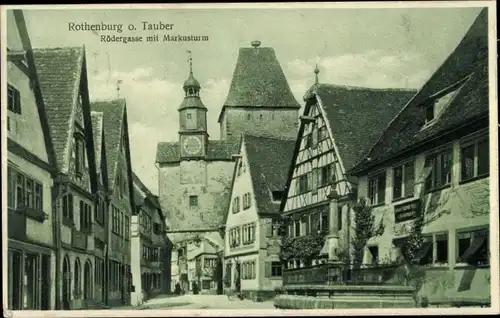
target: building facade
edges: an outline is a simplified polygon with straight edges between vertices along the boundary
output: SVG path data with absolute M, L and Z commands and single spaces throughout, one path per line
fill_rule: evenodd
M 254 42 L 252 48 L 241 48 L 227 99 L 218 118 L 221 125 L 221 140 L 210 140 L 207 130 L 207 110 L 200 97 L 201 86 L 193 76 L 192 67 L 188 78 L 183 86 L 185 97 L 179 108 L 179 142 L 160 142 L 157 148 L 156 161 L 159 171 L 159 196 L 162 209 L 165 213 L 172 231 L 195 229 L 207 229 L 208 233 L 215 233 L 223 224 L 229 200 L 229 195 L 234 164 L 232 154 L 237 153 L 240 134 L 255 129 L 257 135 L 296 136 L 298 112 L 300 106 L 293 97 L 273 49 L 260 47 L 260 43 Z M 183 262 L 182 268 L 177 264 L 172 272 L 172 281 L 180 281 L 182 277 L 187 280 L 187 262 Z M 196 233 L 185 232 L 168 234 L 174 244 L 196 237 Z M 172 261 L 184 258 L 173 256 Z M 182 243 L 184 250 L 188 245 Z
M 376 139 L 379 133 L 400 110 L 407 101 L 414 95 L 415 91 L 399 89 L 377 89 L 357 87 L 351 87 L 318 83 L 319 69 L 315 68 L 316 82 L 303 97 L 306 102 L 287 180 L 285 194 L 281 204 L 281 213 L 283 218 L 286 241 L 291 245 L 283 248 L 285 265 L 288 270 L 305 267 L 342 257 L 348 257 L 344 261 L 350 262 L 353 216 L 352 209 L 357 189 L 357 181 L 347 175 L 346 171 L 353 166 Z M 300 246 L 300 242 L 316 242 L 308 248 L 309 254 L 305 254 L 293 245 Z
M 57 173 L 51 136 L 48 130 L 45 106 L 41 95 L 38 76 L 33 58 L 33 54 L 22 11 L 18 10 L 7 10 L 8 33 L 7 38 L 7 109 L 7 180 L 8 260 L 3 261 L 8 270 L 8 308 L 14 310 L 54 310 L 56 302 L 56 289 L 53 283 L 56 275 L 56 255 L 54 231 L 55 225 L 52 200 L 53 179 Z
M 184 260 L 187 264 L 187 276 L 189 284 L 189 290 L 193 290 L 193 285 L 196 284 L 200 293 L 207 294 L 216 294 L 222 290 L 222 266 L 221 257 L 223 253 L 222 247 L 223 243 L 218 232 L 214 232 L 212 233 L 205 233 L 201 236 L 196 237 L 194 240 L 190 241 L 186 245 L 186 256 Z
M 93 112 L 102 113 L 106 152 L 108 180 L 108 199 L 107 203 L 108 219 L 108 241 L 106 250 L 107 260 L 107 273 L 108 283 L 107 304 L 112 306 L 130 304 L 130 299 L 132 287 L 130 225 L 134 203 L 133 196 L 133 185 L 130 154 L 126 101 L 121 99 L 106 101 L 93 101 L 91 107 Z
M 376 253 L 381 263 L 390 263 L 401 257 L 420 266 L 426 274 L 419 295 L 428 298 L 430 302 L 458 299 L 463 300 L 486 300 L 490 298 L 489 235 L 490 212 L 489 199 L 489 174 L 490 168 L 489 133 L 488 32 L 488 11 L 484 8 L 457 47 L 392 122 L 360 163 L 351 172 L 359 176 L 359 198 L 366 198 L 377 221 L 385 223 L 385 233 L 369 240 L 365 253 L 365 259 L 372 259 Z M 418 235 L 422 240 L 413 256 L 408 254 L 410 237 Z M 396 128 L 400 133 L 394 134 Z
M 136 211 L 132 217 L 132 250 L 137 252 L 131 254 L 133 280 L 132 305 L 138 305 L 149 298 L 161 293 L 167 293 L 171 291 L 170 284 L 171 282 L 170 271 L 171 244 L 166 234 L 167 224 L 160 207 L 157 196 L 153 195 L 150 190 L 146 187 L 135 173 L 133 174 L 134 186 L 134 201 L 136 205 Z
M 97 171 L 97 186 L 96 203 L 94 217 L 94 251 L 95 255 L 94 278 L 94 300 L 97 305 L 107 304 L 108 287 L 107 268 L 107 249 L 109 236 L 108 211 L 108 206 L 107 202 L 109 185 L 108 183 L 107 166 L 106 147 L 103 120 L 104 113 L 100 112 L 91 111 L 94 140 L 95 156 Z
M 244 134 L 241 139 L 241 147 L 237 156 L 231 192 L 231 200 L 226 218 L 226 230 L 224 246 L 224 278 L 226 287 L 236 289 L 236 280 L 240 279 L 241 292 L 249 298 L 260 300 L 274 296 L 276 288 L 281 287 L 282 279 L 282 265 L 280 257 L 279 224 L 279 208 L 283 194 L 292 154 L 294 149 L 295 141 Z
M 56 295 L 57 303 L 62 305 L 62 309 L 73 309 L 84 308 L 87 302 L 94 299 L 94 233 L 93 229 L 95 202 L 95 194 L 97 190 L 97 180 L 92 127 L 87 80 L 85 51 L 83 47 L 70 47 L 71 48 L 37 49 L 34 54 L 41 85 L 41 89 L 47 112 L 48 122 L 52 136 L 57 162 L 58 174 L 53 189 L 53 200 L 56 223 L 56 246 L 57 250 L 56 263 Z

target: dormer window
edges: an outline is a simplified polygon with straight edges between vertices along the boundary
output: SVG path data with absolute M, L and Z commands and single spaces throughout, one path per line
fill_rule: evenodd
M 446 107 L 451 101 L 457 93 L 462 86 L 465 81 L 463 80 L 437 93 L 430 97 L 429 102 L 425 107 L 426 124 L 430 123 L 437 119 Z
M 428 123 L 432 121 L 435 117 L 434 107 L 434 103 L 430 103 L 432 104 L 426 106 L 425 114 L 426 116 L 426 123 Z

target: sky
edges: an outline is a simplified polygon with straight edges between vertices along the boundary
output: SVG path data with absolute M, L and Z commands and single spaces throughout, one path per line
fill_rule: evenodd
M 121 80 L 119 96 L 126 98 L 129 123 L 130 144 L 133 170 L 154 193 L 158 192 L 157 169 L 155 165 L 156 146 L 159 141 L 178 141 L 178 108 L 184 96 L 182 85 L 189 72 L 187 49 L 192 52 L 194 74 L 202 87 L 200 95 L 208 110 L 208 130 L 212 139 L 219 139 L 218 114 L 226 99 L 240 47 L 250 47 L 250 41 L 261 40 L 261 47 L 273 47 L 296 99 L 303 105 L 302 97 L 314 81 L 314 67 L 317 62 L 320 70 L 319 81 L 325 83 L 381 88 L 420 88 L 458 44 L 482 8 L 382 9 L 340 9 L 336 8 L 296 9 L 75 9 L 53 10 L 25 9 L 24 13 L 33 48 L 79 46 L 85 45 L 91 101 L 117 98 L 117 81 Z M 124 32 L 101 32 L 123 36 L 147 36 L 156 34 L 209 36 L 208 42 L 106 43 L 101 41 L 99 34 L 68 30 L 71 23 L 89 23 L 123 24 Z M 143 22 L 173 24 L 171 31 L 141 31 Z M 127 24 L 135 24 L 137 31 L 127 31 Z

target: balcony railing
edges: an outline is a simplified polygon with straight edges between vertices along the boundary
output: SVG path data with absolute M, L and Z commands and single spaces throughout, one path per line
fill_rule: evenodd
M 307 267 L 285 270 L 283 273 L 283 285 L 333 285 L 337 284 L 342 285 L 372 285 L 376 284 L 395 285 L 402 283 L 397 275 L 397 270 L 399 266 L 391 265 L 384 265 L 358 268 L 354 269 L 346 265 L 332 264 L 325 263 Z
M 8 209 L 8 237 L 13 239 L 22 241 L 26 240 L 26 231 L 27 227 L 26 222 L 26 216 L 23 214 L 15 211 L 11 209 Z
M 72 230 L 72 246 L 77 249 L 83 250 L 87 250 L 87 234 L 83 232 L 79 231 L 74 228 Z

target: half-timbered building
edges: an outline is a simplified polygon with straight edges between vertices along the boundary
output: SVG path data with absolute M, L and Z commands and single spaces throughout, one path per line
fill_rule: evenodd
M 6 14 L 8 30 L 7 39 L 7 105 L 6 109 L 7 155 L 7 216 L 8 257 L 2 264 L 8 268 L 7 283 L 8 303 L 4 304 L 11 310 L 47 310 L 56 308 L 56 289 L 53 283 L 57 273 L 54 229 L 56 220 L 53 210 L 51 191 L 56 173 L 56 165 L 51 135 L 48 124 L 46 108 L 41 94 L 39 80 L 33 58 L 33 54 L 22 11 L 18 10 L 8 10 Z
M 385 233 L 368 240 L 364 259 L 370 259 L 374 251 L 383 262 L 392 262 L 402 257 L 424 269 L 426 279 L 418 293 L 422 297 L 426 297 L 431 305 L 451 302 L 485 304 L 489 302 L 490 293 L 489 237 L 490 207 L 489 94 L 488 40 L 488 9 L 483 9 L 459 44 L 413 98 L 386 128 L 381 136 L 358 165 L 352 169 L 352 173 L 359 177 L 358 196 L 367 200 L 372 207 L 376 222 L 385 222 Z M 417 236 L 422 240 L 412 255 L 408 238 Z
M 226 230 L 224 248 L 224 277 L 227 288 L 235 288 L 235 282 L 238 277 L 241 281 L 241 292 L 249 298 L 260 299 L 273 296 L 276 288 L 281 287 L 282 279 L 282 267 L 280 258 L 279 221 L 279 208 L 283 195 L 288 172 L 295 143 L 292 139 L 283 139 L 255 136 L 245 133 L 241 138 L 241 146 L 237 155 L 231 190 L 231 200 L 226 218 Z
M 95 257 L 94 280 L 94 297 L 95 305 L 99 306 L 107 303 L 107 299 L 108 285 L 106 265 L 107 252 L 106 250 L 109 236 L 108 229 L 108 214 L 107 197 L 109 185 L 108 183 L 107 166 L 106 147 L 103 120 L 103 112 L 91 112 L 94 137 L 95 156 L 97 171 L 97 187 L 96 204 L 94 212 L 94 248 Z
M 136 208 L 132 217 L 131 228 L 131 248 L 133 252 L 131 255 L 131 264 L 133 282 L 132 305 L 139 305 L 144 301 L 160 293 L 165 293 L 170 292 L 170 281 L 171 283 L 170 271 L 171 243 L 166 235 L 167 224 L 158 201 L 158 197 L 149 190 L 135 173 L 133 173 L 134 191 L 134 201 Z
M 133 184 L 128 129 L 127 109 L 125 98 L 105 101 L 94 101 L 91 106 L 92 110 L 103 114 L 103 127 L 105 139 L 108 181 L 108 197 L 107 208 L 109 221 L 108 226 L 107 264 L 108 278 L 108 285 L 107 304 L 111 306 L 130 304 L 130 295 L 132 287 L 131 262 L 130 222 L 134 205 L 133 196 Z
M 54 146 L 57 163 L 58 175 L 53 189 L 56 241 L 57 253 L 56 264 L 56 295 L 57 303 L 62 305 L 63 309 L 83 308 L 88 300 L 93 299 L 94 289 L 94 239 L 93 224 L 97 184 L 93 134 L 90 110 L 85 51 L 84 47 L 36 49 L 34 54 L 50 130 Z
M 357 182 L 347 176 L 346 171 L 354 165 L 389 122 L 400 110 L 415 92 L 411 90 L 395 89 L 379 89 L 322 84 L 318 83 L 318 71 L 316 67 L 316 82 L 304 96 L 305 106 L 293 154 L 281 208 L 286 232 L 284 236 L 298 240 L 322 233 L 328 234 L 328 240 L 323 244 L 318 245 L 309 257 L 294 257 L 293 251 L 289 251 L 285 264 L 289 270 L 314 265 L 327 257 L 331 259 L 337 257 L 334 248 L 337 252 L 348 249 L 351 235 L 349 231 L 351 220 L 351 204 L 356 191 Z

